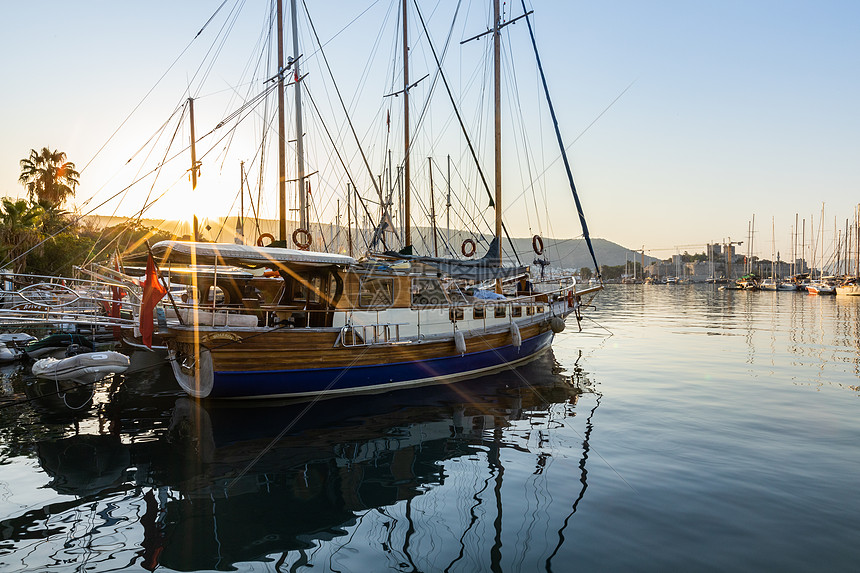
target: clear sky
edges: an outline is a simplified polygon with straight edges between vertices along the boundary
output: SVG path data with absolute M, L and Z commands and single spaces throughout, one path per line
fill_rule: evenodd
M 817 227 L 824 203 L 827 241 L 832 241 L 835 217 L 841 229 L 860 197 L 860 4 L 855 1 L 546 1 L 529 3 L 542 57 L 592 234 L 665 259 L 676 247 L 698 253 L 708 241 L 746 240 L 748 222 L 755 213 L 758 255 L 770 257 L 772 220 L 781 257 L 787 260 L 796 213 Z M 191 91 L 195 95 L 198 138 L 265 85 L 249 71 L 259 53 L 268 0 L 229 0 L 200 37 L 192 39 L 223 0 L 150 1 L 146 2 L 6 2 L 0 35 L 3 125 L 0 147 L 0 195 L 21 196 L 18 162 L 32 149 L 47 146 L 65 151 L 83 173 L 75 204 L 88 210 L 126 187 L 163 157 L 167 143 L 177 133 L 171 153 L 179 153 L 188 140 L 187 124 L 176 121 L 157 131 Z M 390 141 L 384 124 L 392 98 L 383 98 L 399 83 L 396 10 L 400 0 L 307 2 L 311 17 L 374 170 L 380 172 L 386 149 L 400 146 L 401 113 L 392 106 Z M 505 135 L 505 220 L 513 235 L 576 236 L 580 233 L 539 92 L 526 26 L 519 24 L 506 28 L 505 95 L 520 99 L 504 108 L 505 126 L 534 128 L 541 133 L 530 140 Z M 133 215 L 149 197 L 165 196 L 146 214 L 166 218 L 234 213 L 239 158 L 254 166 L 261 121 L 215 143 L 222 131 L 206 140 L 200 189 L 192 193 L 182 174 L 186 163 L 144 181 L 97 211 Z M 333 220 L 346 183 L 323 130 L 332 129 L 368 198 L 373 194 L 319 52 L 304 53 L 307 86 L 327 123 L 316 120 L 306 100 L 309 170 L 316 209 L 325 222 Z M 475 87 L 488 77 L 486 39 L 460 46 L 459 41 L 486 29 L 489 2 L 463 1 L 444 66 L 464 107 L 464 120 L 476 136 L 485 172 L 492 182 L 487 92 Z M 479 207 L 460 207 L 474 219 L 486 204 L 457 129 L 441 82 L 435 85 L 431 109 L 416 140 L 412 177 L 421 193 L 428 154 L 437 162 L 437 188 L 449 153 Z M 432 74 L 413 90 L 413 126 L 431 89 L 434 68 L 430 51 L 415 39 L 411 78 Z M 442 48 L 457 2 L 419 2 L 438 50 Z M 265 216 L 275 214 L 274 185 L 266 185 L 261 208 Z M 307 17 L 299 18 L 303 46 L 314 45 Z M 409 33 L 422 36 L 413 8 Z M 505 3 L 508 14 L 522 13 L 517 3 Z M 216 38 L 229 27 L 230 32 L 223 44 Z

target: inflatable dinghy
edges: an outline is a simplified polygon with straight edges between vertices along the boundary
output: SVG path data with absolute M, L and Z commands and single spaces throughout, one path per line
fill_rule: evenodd
M 0 344 L 0 364 L 7 364 L 15 361 L 21 358 L 23 355 L 22 351 L 8 346 L 4 344 Z
M 88 338 L 78 334 L 62 333 L 53 334 L 39 340 L 30 343 L 25 347 L 24 351 L 30 358 L 35 359 L 42 358 L 48 356 L 60 357 L 65 355 L 69 345 L 74 344 L 84 348 L 88 351 L 92 351 L 94 347 L 93 342 Z
M 99 380 L 109 375 L 123 373 L 128 369 L 130 362 L 126 355 L 112 351 L 92 352 L 80 354 L 63 359 L 47 358 L 36 361 L 32 367 L 32 372 L 35 376 L 47 379 L 60 381 L 71 380 L 82 383 L 91 383 Z

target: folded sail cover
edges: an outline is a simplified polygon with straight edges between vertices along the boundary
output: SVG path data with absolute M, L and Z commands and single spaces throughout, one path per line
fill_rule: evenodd
M 236 265 L 249 267 L 270 266 L 278 266 L 278 263 L 323 266 L 333 265 L 348 266 L 356 263 L 355 258 L 344 255 L 328 253 L 225 243 L 200 243 L 181 241 L 161 241 L 152 246 L 152 252 L 159 261 L 170 261 L 188 264 L 203 264 Z M 482 259 L 466 260 L 404 255 L 392 252 L 385 255 L 412 262 L 425 264 L 436 269 L 441 273 L 456 278 L 480 281 L 499 278 L 508 278 L 520 275 L 528 271 L 527 267 L 522 266 L 502 267 L 498 265 L 500 251 L 498 239 L 494 239 L 487 253 Z
M 230 243 L 201 243 L 182 241 L 160 241 L 151 248 L 153 253 L 158 259 L 190 264 L 224 264 L 256 267 L 281 263 L 294 263 L 308 265 L 338 265 L 347 266 L 356 263 L 355 259 L 345 255 L 290 249 L 241 245 Z
M 413 262 L 418 262 L 436 268 L 442 274 L 459 279 L 480 281 L 509 278 L 521 275 L 529 271 L 527 266 L 499 266 L 500 250 L 499 240 L 497 237 L 492 240 L 487 253 L 484 257 L 474 260 L 467 260 L 405 255 L 391 252 L 385 254 Z

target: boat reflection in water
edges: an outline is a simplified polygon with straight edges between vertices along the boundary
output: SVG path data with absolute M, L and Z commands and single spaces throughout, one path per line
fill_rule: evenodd
M 593 391 L 581 370 L 565 377 L 549 352 L 533 364 L 504 374 L 455 385 L 304 404 L 201 403 L 181 396 L 160 420 L 151 418 L 152 431 L 143 433 L 140 422 L 126 418 L 134 413 L 117 407 L 121 419 L 97 426 L 114 428 L 111 434 L 81 434 L 38 443 L 38 457 L 53 490 L 79 499 L 2 522 L 5 540 L 23 539 L 38 528 L 88 540 L 74 552 L 56 546 L 51 554 L 72 553 L 92 564 L 127 563 L 150 570 L 158 566 L 177 570 L 230 569 L 243 562 L 276 562 L 283 569 L 327 560 L 323 568 L 335 568 L 330 559 L 351 570 L 369 567 L 372 559 L 388 558 L 393 569 L 406 562 L 417 568 L 467 570 L 512 558 L 501 524 L 502 502 L 515 517 L 523 500 L 502 500 L 502 483 L 506 470 L 534 479 L 547 469 L 553 426 L 564 431 L 582 393 Z M 563 503 L 526 511 L 554 520 L 552 539 L 541 537 L 541 561 L 554 556 L 563 540 L 562 530 L 586 489 L 584 464 L 591 416 L 584 435 L 567 427 L 579 441 L 566 440 L 566 456 L 574 442 L 577 452 L 564 474 Z M 72 524 L 74 513 L 86 509 L 95 517 Z M 572 488 L 571 469 L 578 467 L 582 483 Z M 512 455 L 529 461 L 506 468 Z M 117 534 L 125 539 L 123 549 L 115 548 Z M 434 544 L 451 548 L 447 553 L 432 549 Z M 520 524 L 509 534 L 522 535 Z M 433 498 L 432 507 L 417 508 Z

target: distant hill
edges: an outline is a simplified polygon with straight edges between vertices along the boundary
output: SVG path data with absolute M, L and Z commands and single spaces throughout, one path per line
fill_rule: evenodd
M 568 268 L 594 267 L 584 239 L 557 239 L 545 238 L 544 243 L 544 256 L 553 267 Z M 598 264 L 611 266 L 622 265 L 629 260 L 642 261 L 641 254 L 608 240 L 598 238 L 592 240 Z M 205 239 L 229 242 L 233 240 L 236 221 L 234 217 L 225 219 L 200 221 L 201 231 Z M 335 225 L 313 225 L 314 248 L 331 248 L 330 244 L 336 243 L 334 250 L 346 251 L 345 228 L 339 236 Z M 484 256 L 492 238 L 487 235 L 469 233 L 452 229 L 450 239 L 454 256 L 460 257 L 462 241 L 470 238 L 477 243 L 475 257 Z M 434 246 L 430 229 L 425 227 L 413 228 L 414 252 L 434 255 Z M 156 227 L 178 235 L 190 232 L 190 223 L 170 220 L 155 220 L 145 219 L 140 222 L 146 226 Z M 538 257 L 533 251 L 531 238 L 513 238 L 514 247 L 522 264 L 529 265 Z M 96 227 L 107 227 L 123 223 L 128 219 L 119 217 L 91 216 L 88 221 Z M 277 221 L 263 219 L 260 223 L 260 232 L 277 236 Z M 445 249 L 443 240 L 447 232 L 443 229 L 438 232 L 436 246 L 439 256 L 451 256 Z M 248 238 L 259 236 L 249 219 L 245 225 Z M 503 250 L 506 258 L 513 262 L 515 258 L 510 252 L 510 244 L 504 239 Z M 645 266 L 659 259 L 645 255 Z M 364 243 L 353 229 L 355 245 Z M 292 232 L 296 225 L 288 221 L 288 232 Z M 387 241 L 393 238 L 393 234 L 386 234 Z M 324 238 L 319 236 L 321 228 Z
M 594 267 L 585 240 L 580 238 L 563 240 L 545 239 L 544 257 L 548 259 L 552 265 L 564 268 Z M 592 243 L 598 264 L 612 266 L 623 265 L 627 260 L 641 262 L 641 253 L 637 253 L 618 244 L 605 239 L 593 238 Z M 518 238 L 513 241 L 523 263 L 530 262 L 537 257 L 532 249 L 532 238 Z M 645 266 L 657 259 L 645 255 Z

